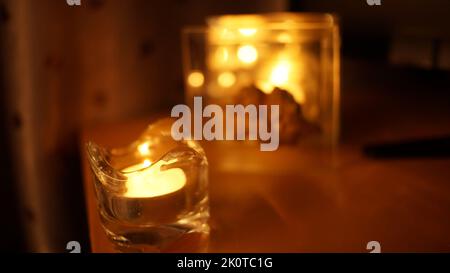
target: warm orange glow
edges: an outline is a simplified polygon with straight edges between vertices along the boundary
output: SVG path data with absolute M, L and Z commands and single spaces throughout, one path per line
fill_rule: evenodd
M 270 93 L 277 87 L 289 92 L 298 103 L 305 103 L 305 89 L 309 90 L 315 79 L 304 73 L 317 70 L 313 67 L 303 67 L 308 61 L 309 56 L 301 47 L 302 41 L 298 39 L 302 36 L 297 30 L 299 23 L 296 15 L 275 14 L 270 16 L 255 16 L 251 15 L 214 17 L 209 22 L 211 32 L 209 38 L 211 43 L 214 47 L 210 61 L 211 69 L 217 77 L 217 88 L 208 88 L 208 95 L 216 97 L 227 95 L 234 95 L 229 92 L 240 92 L 231 87 L 246 83 L 254 83 L 261 90 L 266 93 Z M 273 42 L 274 46 L 267 44 L 267 40 Z M 233 51 L 236 44 L 238 49 Z
M 216 56 L 219 63 L 225 63 L 229 61 L 229 50 L 227 48 L 223 47 L 222 47 L 218 49 L 216 53 Z
M 290 61 L 297 59 L 296 55 L 292 54 L 285 54 L 278 57 L 274 61 L 267 65 L 260 76 L 260 80 L 257 82 L 257 86 L 265 93 L 271 93 L 274 88 L 276 87 L 284 89 L 293 95 L 294 99 L 299 103 L 303 103 L 305 99 L 303 90 L 301 86 L 301 64 L 298 62 Z
M 256 28 L 241 28 L 238 30 L 241 35 L 248 37 L 252 36 L 256 34 L 257 30 Z
M 236 81 L 236 77 L 234 73 L 230 72 L 223 72 L 225 73 L 221 73 L 218 77 L 218 81 L 219 85 L 225 88 L 226 88 L 230 87 L 234 85 Z
M 143 168 L 146 168 L 150 166 L 151 165 L 151 161 L 147 159 L 145 161 L 144 159 L 143 166 L 142 164 Z
M 149 144 L 150 143 L 146 142 L 142 144 L 141 143 L 138 147 L 138 150 L 141 156 L 146 156 L 150 154 L 149 145 Z
M 250 45 L 246 45 L 239 47 L 237 54 L 239 60 L 246 64 L 250 64 L 255 62 L 258 58 L 258 52 L 256 48 L 254 46 Z
M 278 35 L 277 40 L 278 42 L 283 43 L 291 43 L 292 41 L 292 36 L 289 34 L 285 32 L 286 33 L 280 33 L 282 34 Z
M 215 50 L 210 59 L 210 64 L 211 66 L 219 68 L 228 67 L 232 65 L 232 62 L 230 54 L 230 50 L 228 47 L 224 46 L 220 46 Z
M 141 198 L 163 196 L 177 191 L 183 188 L 186 183 L 186 176 L 183 170 L 179 168 L 174 168 L 162 171 L 161 168 L 162 165 L 171 163 L 172 162 L 158 161 L 153 166 L 149 160 L 145 160 L 143 163 L 131 166 L 122 170 L 123 174 L 127 177 L 126 186 L 127 190 L 125 194 L 126 197 Z
M 291 64 L 286 60 L 279 62 L 273 69 L 270 76 L 270 81 L 274 86 L 278 86 L 280 87 L 288 83 L 289 79 L 289 75 L 291 68 Z
M 212 26 L 210 34 L 213 41 L 217 41 L 242 42 L 246 41 L 253 40 L 258 33 L 258 30 L 265 24 L 265 20 L 262 16 L 258 15 L 240 15 L 239 18 L 232 16 L 223 16 L 214 18 L 209 21 L 209 25 Z
M 203 73 L 202 73 L 198 71 L 195 71 L 190 73 L 187 80 L 189 85 L 196 88 L 203 86 L 204 82 L 204 77 Z
M 257 87 L 262 91 L 267 94 L 271 93 L 274 87 L 270 82 L 266 81 L 260 81 L 257 83 Z

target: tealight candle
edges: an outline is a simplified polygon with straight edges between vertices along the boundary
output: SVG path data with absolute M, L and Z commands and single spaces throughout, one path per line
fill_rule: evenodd
M 186 183 L 186 176 L 183 170 L 179 168 L 173 168 L 166 170 L 161 170 L 161 166 L 172 163 L 174 163 L 161 160 L 152 165 L 149 160 L 145 160 L 143 163 L 134 165 L 126 168 L 121 171 L 127 177 L 126 186 L 127 189 L 124 195 L 125 197 L 136 198 L 145 198 L 162 196 L 176 192 L 183 188 Z
M 203 251 L 207 246 L 209 230 L 208 220 L 209 216 L 207 178 L 207 170 L 208 164 L 203 149 L 195 141 L 173 141 L 171 134 L 172 119 L 163 119 L 149 126 L 138 140 L 123 148 L 105 149 L 93 143 L 88 143 L 87 150 L 92 169 L 94 173 L 96 193 L 101 223 L 108 237 L 113 243 L 117 250 L 124 252 L 155 252 L 178 251 L 192 245 L 192 252 Z

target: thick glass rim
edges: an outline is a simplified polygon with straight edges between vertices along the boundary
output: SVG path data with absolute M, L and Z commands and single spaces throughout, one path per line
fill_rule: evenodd
M 222 26 L 232 30 L 238 29 L 246 26 L 246 22 L 250 28 L 252 23 L 259 22 L 259 25 L 255 24 L 254 27 L 260 27 L 266 31 L 297 30 L 320 30 L 333 29 L 339 25 L 339 18 L 336 14 L 330 13 L 304 12 L 278 12 L 274 13 L 248 14 L 236 14 L 218 15 L 207 18 L 206 25 L 196 25 L 186 26 L 182 28 L 182 32 L 188 34 L 200 34 L 210 32 L 209 27 L 214 26 Z

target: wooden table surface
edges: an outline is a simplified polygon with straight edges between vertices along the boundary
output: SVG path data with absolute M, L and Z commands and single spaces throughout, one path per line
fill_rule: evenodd
M 341 147 L 337 167 L 323 166 L 316 162 L 313 154 L 284 148 L 275 153 L 262 153 L 255 157 L 255 150 L 239 149 L 239 153 L 232 152 L 225 146 L 204 143 L 210 165 L 211 252 L 367 252 L 366 245 L 371 240 L 379 241 L 384 252 L 450 251 L 450 160 L 428 160 L 420 159 L 379 161 L 366 159 L 353 146 Z M 82 141 L 92 140 L 102 145 L 113 147 L 126 145 L 140 134 L 152 120 L 151 119 L 98 126 L 83 131 Z M 83 156 L 84 178 L 92 252 L 114 252 L 101 227 L 97 213 L 92 179 L 86 157 Z

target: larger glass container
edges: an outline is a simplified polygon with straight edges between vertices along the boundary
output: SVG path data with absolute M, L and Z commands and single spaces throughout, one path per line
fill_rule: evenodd
M 339 134 L 340 58 L 340 44 L 338 23 L 336 17 L 330 14 L 312 13 L 272 13 L 256 15 L 228 15 L 212 17 L 207 20 L 207 25 L 203 27 L 186 27 L 183 32 L 183 47 L 186 102 L 191 105 L 194 96 L 203 96 L 203 104 L 212 104 L 225 105 L 229 104 L 280 105 L 280 141 L 282 146 L 302 146 L 330 152 L 336 148 Z

